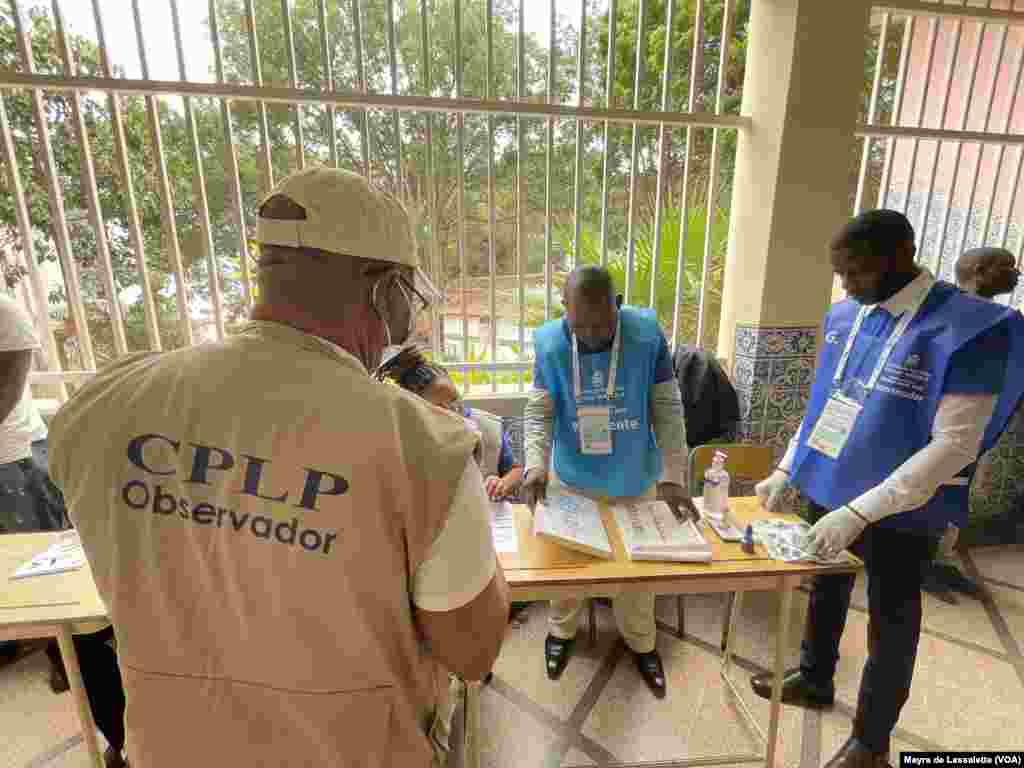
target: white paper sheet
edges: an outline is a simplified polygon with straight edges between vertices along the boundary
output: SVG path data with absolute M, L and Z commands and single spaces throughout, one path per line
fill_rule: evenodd
M 491 526 L 495 549 L 498 554 L 514 554 L 518 552 L 518 540 L 513 509 L 509 502 L 491 502 L 490 506 Z
M 618 503 L 611 508 L 620 530 L 627 553 L 633 560 L 662 560 L 698 562 L 710 562 L 712 555 L 711 548 L 694 523 L 688 519 L 680 524 L 665 502 L 661 501 Z
M 77 532 L 73 530 L 63 535 L 45 551 L 37 555 L 17 569 L 9 578 L 18 579 L 65 572 L 79 569 L 85 564 L 86 560 Z

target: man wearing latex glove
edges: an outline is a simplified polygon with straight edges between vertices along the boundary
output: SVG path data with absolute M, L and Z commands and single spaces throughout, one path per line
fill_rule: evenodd
M 831 242 L 830 261 L 850 298 L 833 306 L 824 321 L 824 348 L 820 354 L 807 412 L 778 469 L 756 488 L 763 505 L 771 510 L 788 482 L 810 500 L 810 544 L 828 558 L 848 548 L 865 561 L 869 607 L 869 657 L 864 669 L 851 736 L 825 768 L 854 768 L 886 765 L 892 732 L 909 694 L 920 631 L 922 575 L 939 536 L 952 524 L 961 526 L 966 515 L 968 485 L 980 453 L 988 449 L 1003 430 L 1024 388 L 1024 319 L 1017 312 L 966 295 L 915 265 L 914 231 L 904 215 L 894 211 L 868 211 L 844 226 Z M 831 706 L 839 645 L 854 583 L 853 574 L 816 577 L 810 599 L 799 667 L 787 672 L 782 682 L 784 703 L 813 707 Z M 770 673 L 752 678 L 755 693 L 770 699 L 773 679 Z
M 565 285 L 566 318 L 547 323 L 535 333 L 536 359 L 534 383 L 525 412 L 526 473 L 521 494 L 531 509 L 550 492 L 563 490 L 597 499 L 656 497 L 666 502 L 678 516 L 696 518 L 696 511 L 685 489 L 687 452 L 682 402 L 667 344 L 652 311 L 622 306 L 607 270 L 591 266 L 576 268 Z M 657 697 L 665 696 L 665 677 L 655 643 L 654 594 L 618 596 L 613 602 L 616 624 L 634 654 L 640 674 Z M 550 633 L 545 642 L 546 671 L 551 679 L 559 678 L 569 659 L 582 605 L 579 599 L 551 603 Z

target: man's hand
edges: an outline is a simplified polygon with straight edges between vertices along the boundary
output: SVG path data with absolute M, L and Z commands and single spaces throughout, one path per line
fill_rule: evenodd
M 827 558 L 832 558 L 849 547 L 862 532 L 867 525 L 867 520 L 861 516 L 847 505 L 826 514 L 809 530 L 807 544 L 811 549 Z
M 697 521 L 699 517 L 698 513 L 688 493 L 680 484 L 672 482 L 657 483 L 657 498 L 667 504 L 677 519 Z
M 789 477 L 787 473 L 781 470 L 777 469 L 768 477 L 755 485 L 755 492 L 761 505 L 766 511 L 773 512 L 777 509 L 781 495 L 788 483 Z
M 546 469 L 538 467 L 529 470 L 521 486 L 520 495 L 524 503 L 526 503 L 532 513 L 538 501 L 546 500 L 546 490 L 548 482 L 548 473 Z
M 508 475 L 502 478 L 495 475 L 490 475 L 485 480 L 485 489 L 489 499 L 492 501 L 497 501 L 515 496 L 517 481 Z

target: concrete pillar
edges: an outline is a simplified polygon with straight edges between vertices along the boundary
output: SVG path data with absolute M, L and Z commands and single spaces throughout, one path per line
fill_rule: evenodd
M 820 0 L 762 0 L 752 5 L 742 112 L 754 119 L 752 128 L 739 136 L 718 353 L 731 362 L 741 402 L 740 441 L 775 445 L 780 452 L 804 413 L 813 370 L 819 324 L 830 303 L 833 281 L 826 244 L 850 214 L 851 176 L 856 124 L 865 75 L 865 55 L 871 0 L 824 2 Z

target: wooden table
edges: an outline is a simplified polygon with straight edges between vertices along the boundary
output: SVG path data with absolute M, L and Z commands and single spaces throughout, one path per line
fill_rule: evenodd
M 21 565 L 53 544 L 60 532 L 41 533 L 0 535 L 0 640 L 9 640 L 56 637 L 65 666 L 87 750 L 94 765 L 101 768 L 104 764 L 73 641 L 72 635 L 99 631 L 109 624 L 106 618 L 107 609 L 99 597 L 88 564 L 75 571 L 10 581 L 9 576 Z
M 757 544 L 754 554 L 745 554 L 738 543 L 725 543 L 708 527 L 701 528 L 713 551 L 712 563 L 629 562 L 607 505 L 600 504 L 614 553 L 614 560 L 599 560 L 531 535 L 529 510 L 522 506 L 515 507 L 519 549 L 517 554 L 499 556 L 514 601 L 528 601 L 573 598 L 611 597 L 633 592 L 667 595 L 737 592 L 731 622 L 734 626 L 745 591 L 777 591 L 780 595 L 774 666 L 774 685 L 767 735 L 752 715 L 729 674 L 735 626 L 729 628 L 721 672 L 724 682 L 736 697 L 739 708 L 764 744 L 764 755 L 720 756 L 657 764 L 663 768 L 742 762 L 764 762 L 770 768 L 774 767 L 781 705 L 781 681 L 784 670 L 784 656 L 788 643 L 793 593 L 805 577 L 821 574 L 852 572 L 862 566 L 851 554 L 847 565 L 825 566 L 808 563 L 786 563 L 770 559 L 762 546 Z M 465 712 L 466 768 L 478 767 L 479 683 L 468 685 Z M 730 499 L 730 514 L 741 529 L 754 520 L 768 518 L 798 520 L 794 515 L 774 515 L 761 509 L 755 497 Z

